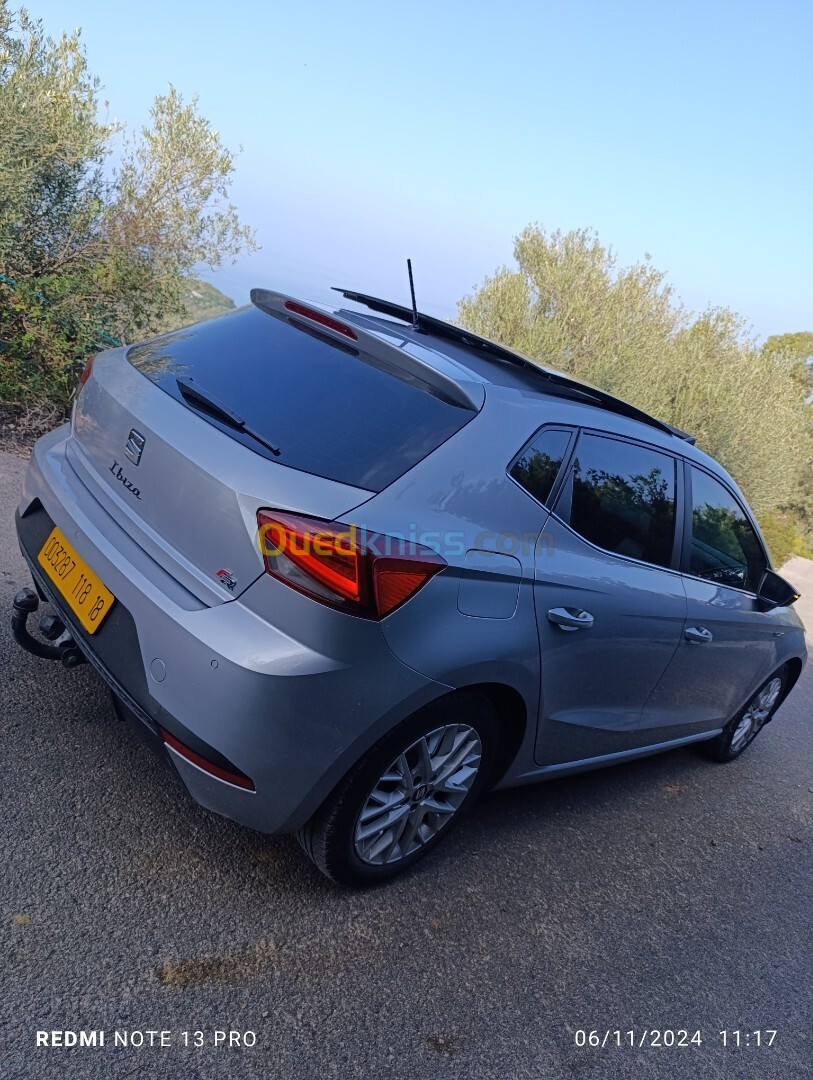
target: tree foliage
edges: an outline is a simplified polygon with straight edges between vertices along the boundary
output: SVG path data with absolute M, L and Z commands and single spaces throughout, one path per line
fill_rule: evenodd
M 544 365 L 557 368 L 604 389 L 695 435 L 699 446 L 721 461 L 734 474 L 758 514 L 767 516 L 798 501 L 813 445 L 810 415 L 798 378 L 798 359 L 787 350 L 763 350 L 748 338 L 743 320 L 725 308 L 712 308 L 695 317 L 678 302 L 663 275 L 647 259 L 628 267 L 620 267 L 614 253 L 590 230 L 548 233 L 538 226 L 529 226 L 515 239 L 515 266 L 501 268 L 458 304 L 459 321 L 471 330 L 502 342 Z
M 99 120 L 99 83 L 89 72 L 78 32 L 53 41 L 24 10 L 13 16 L 4 0 L 0 2 L 0 399 L 17 400 L 44 395 L 64 404 L 70 396 L 79 364 L 102 344 L 136 339 L 157 330 L 183 311 L 183 283 L 200 262 L 215 267 L 253 245 L 253 233 L 240 223 L 237 211 L 228 198 L 235 157 L 198 111 L 196 98 L 186 103 L 174 87 L 154 99 L 149 126 L 126 139 L 118 126 Z M 114 139 L 122 136 L 123 147 L 113 160 Z
M 763 350 L 770 354 L 785 353 L 792 356 L 802 363 L 807 365 L 813 362 L 813 332 L 806 331 L 769 336 L 763 346 Z
M 807 394 L 813 394 L 813 332 L 798 332 L 769 336 L 763 346 L 763 351 L 768 355 L 774 357 L 784 356 L 794 364 L 794 371 L 801 387 Z

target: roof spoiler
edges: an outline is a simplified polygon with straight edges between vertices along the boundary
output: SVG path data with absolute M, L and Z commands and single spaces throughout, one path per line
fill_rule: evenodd
M 249 293 L 252 304 L 266 313 L 334 341 L 346 350 L 356 347 L 398 377 L 454 406 L 478 412 L 483 400 L 476 401 L 464 386 L 419 358 L 389 343 L 376 334 L 356 324 L 346 323 L 318 305 L 267 289 L 255 288 Z
M 461 327 L 417 312 L 417 329 L 438 337 L 485 353 L 495 360 L 530 372 L 548 382 L 551 393 L 557 388 L 569 391 L 568 396 L 577 395 L 587 402 L 654 427 L 694 445 L 696 441 L 695 437 L 606 392 L 560 373 L 545 368 L 521 355 Z M 346 299 L 359 303 L 373 310 L 412 324 L 415 316 L 411 308 L 365 294 L 336 287 L 332 287 Z

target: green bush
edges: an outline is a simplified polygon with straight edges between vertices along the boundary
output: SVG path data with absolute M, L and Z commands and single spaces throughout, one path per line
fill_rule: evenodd
M 759 522 L 761 531 L 769 550 L 774 566 L 779 569 L 789 558 L 796 554 L 804 554 L 804 549 L 797 521 L 788 513 L 775 512 L 763 514 Z

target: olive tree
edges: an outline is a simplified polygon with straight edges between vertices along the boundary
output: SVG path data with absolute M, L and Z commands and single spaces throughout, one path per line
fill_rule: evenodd
M 120 127 L 100 120 L 99 83 L 89 72 L 79 32 L 53 39 L 24 10 L 12 15 L 5 0 L 0 0 L 0 400 L 13 401 L 46 396 L 64 405 L 72 392 L 79 363 L 101 345 L 131 340 L 162 328 L 182 310 L 181 288 L 186 278 L 200 262 L 214 267 L 255 245 L 252 231 L 242 224 L 228 196 L 236 158 L 199 112 L 196 98 L 186 103 L 174 87 L 154 99 L 149 126 L 127 137 Z
M 619 266 L 616 255 L 590 230 L 546 233 L 540 226 L 529 226 L 514 240 L 515 266 L 501 268 L 458 304 L 458 321 L 473 331 L 498 340 L 544 365 L 560 369 L 608 391 L 697 436 L 698 445 L 720 460 L 737 478 L 758 514 L 764 518 L 796 501 L 813 443 L 805 400 L 798 377 L 798 360 L 783 351 L 762 350 L 749 338 L 743 320 L 722 307 L 693 316 L 677 300 L 662 273 L 647 259 L 628 267 Z

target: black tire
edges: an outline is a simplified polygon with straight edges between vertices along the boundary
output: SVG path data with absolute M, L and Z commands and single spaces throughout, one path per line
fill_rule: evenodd
M 772 718 L 784 698 L 787 689 L 788 675 L 787 665 L 783 665 L 766 680 L 731 720 L 716 738 L 699 744 L 698 748 L 704 756 L 718 763 L 726 763 L 740 756 L 756 737 L 759 732 Z M 768 710 L 767 714 L 752 721 L 750 728 L 742 729 L 747 714 L 759 703 L 760 698 L 776 679 L 779 683 L 778 692 Z
M 310 821 L 298 834 L 299 843 L 321 872 L 334 882 L 354 886 L 365 886 L 385 881 L 402 872 L 422 858 L 446 836 L 474 801 L 491 773 L 498 742 L 498 717 L 494 705 L 485 697 L 475 692 L 461 691 L 425 706 L 386 735 L 357 762 Z M 480 745 L 479 765 L 467 792 L 457 807 L 446 816 L 428 814 L 432 820 L 442 822 L 431 837 L 420 843 L 416 850 L 393 856 L 394 861 L 377 864 L 361 859 L 356 846 L 356 825 L 371 796 L 399 757 L 412 750 L 422 738 L 452 725 L 464 725 L 476 732 Z M 405 797 L 400 806 L 411 805 Z M 417 787 L 412 797 L 418 799 Z

